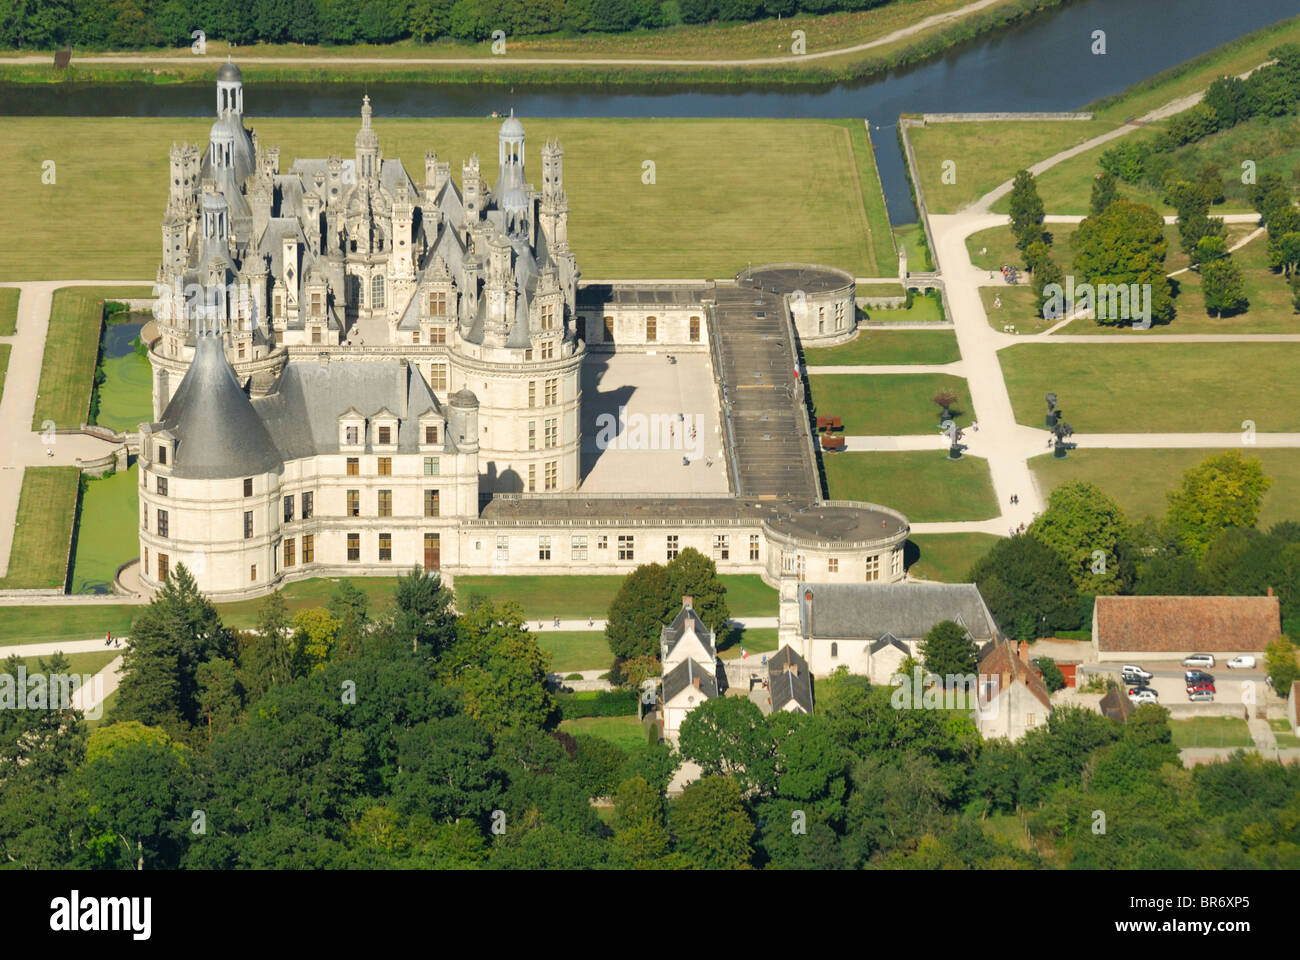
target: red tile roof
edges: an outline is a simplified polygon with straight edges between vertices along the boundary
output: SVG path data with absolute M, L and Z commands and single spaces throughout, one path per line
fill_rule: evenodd
M 1050 710 L 1051 706 L 1050 694 L 1038 671 L 1017 654 L 1016 646 L 1009 642 L 999 642 L 979 663 L 977 671 L 981 678 L 998 677 L 996 690 L 999 695 L 1008 685 L 1016 680 L 1023 682 L 1032 694 Z
M 1271 596 L 1098 596 L 1096 600 L 1094 623 L 1099 651 L 1211 653 L 1262 652 L 1267 644 L 1282 633 L 1278 598 Z

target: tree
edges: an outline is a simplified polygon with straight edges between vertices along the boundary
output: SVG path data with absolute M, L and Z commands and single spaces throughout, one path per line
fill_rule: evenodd
M 621 783 L 615 796 L 613 824 L 614 833 L 613 844 L 631 868 L 642 869 L 666 855 L 669 849 L 669 837 L 664 825 L 663 802 L 658 792 L 642 777 L 633 777 Z
M 198 698 L 209 743 L 239 721 L 243 708 L 243 692 L 234 662 L 223 658 L 215 658 L 201 664 L 197 670 Z
M 298 611 L 292 619 L 292 651 L 300 673 L 321 668 L 330 660 L 341 624 L 324 608 L 316 607 Z
M 282 596 L 277 592 L 267 596 L 259 608 L 257 632 L 241 634 L 239 638 L 239 680 L 248 694 L 250 702 L 255 702 L 274 687 L 289 683 L 299 674 L 299 665 L 295 660 L 292 639 L 292 628 Z
M 1198 264 L 1204 265 L 1228 256 L 1227 244 L 1225 238 L 1220 235 L 1205 235 L 1198 242 L 1194 260 Z
M 1015 175 L 1009 201 L 1010 205 L 1011 230 L 1016 239 L 1016 245 L 1022 252 L 1032 243 L 1043 238 L 1044 208 L 1038 193 L 1034 177 L 1026 170 L 1020 170 Z
M 170 743 L 136 740 L 102 754 L 84 768 L 82 775 L 92 844 L 102 852 L 104 867 L 135 869 L 173 869 L 178 866 L 189 835 L 191 808 L 184 802 L 190 775 L 185 754 Z
M 1300 313 L 1300 271 L 1294 271 L 1291 276 L 1289 283 L 1291 292 L 1294 312 Z
M 683 756 L 696 762 L 706 774 L 719 774 L 733 777 L 747 790 L 771 791 L 775 778 L 774 746 L 772 736 L 757 705 L 746 697 L 716 697 L 705 702 L 688 713 L 680 727 L 679 748 Z
M 1065 563 L 1075 586 L 1082 593 L 1092 595 L 1117 593 L 1121 587 L 1119 550 L 1129 526 L 1119 504 L 1093 483 L 1086 481 L 1071 481 L 1059 485 L 1051 494 L 1047 508 L 1029 527 L 1027 534 L 1052 549 Z
M 499 763 L 494 760 L 492 738 L 482 724 L 469 716 L 459 715 L 428 720 L 396 733 L 398 769 L 392 785 L 392 794 L 398 810 L 407 814 L 424 814 L 437 823 L 449 823 L 463 817 L 477 820 L 484 817 L 494 808 L 502 791 L 503 774 Z
M 922 640 L 921 647 L 925 670 L 943 677 L 972 675 L 975 671 L 977 660 L 977 648 L 968 631 L 955 621 L 945 620 L 935 624 Z
M 1249 528 L 1255 526 L 1263 496 L 1273 481 L 1264 474 L 1260 459 L 1243 457 L 1240 451 L 1230 450 L 1209 457 L 1184 473 L 1180 487 L 1168 493 L 1167 522 L 1180 544 L 1195 557 L 1200 558 L 1221 531 L 1230 527 Z
M 616 657 L 627 659 L 639 656 L 658 656 L 660 629 L 672 618 L 674 607 L 669 600 L 670 590 L 668 574 L 664 567 L 653 563 L 639 566 L 626 577 L 609 608 L 605 633 L 611 650 Z
M 997 623 L 1015 639 L 1031 639 L 1053 629 L 1073 629 L 1078 623 L 1078 593 L 1069 569 L 1059 555 L 1036 538 L 1025 535 L 1001 540 L 972 567 L 970 577 L 977 585 Z
M 1073 244 L 1075 251 L 1074 272 L 1079 281 L 1094 284 L 1151 285 L 1151 314 L 1153 321 L 1164 323 L 1173 318 L 1174 310 L 1169 282 L 1165 274 L 1164 262 L 1167 248 L 1162 217 L 1149 206 L 1132 202 L 1121 197 L 1109 204 L 1101 213 L 1085 218 L 1074 234 Z M 1132 318 L 1101 316 L 1099 311 L 1098 322 L 1113 323 Z
M 684 855 L 694 867 L 701 869 L 730 870 L 748 868 L 753 852 L 751 845 L 754 829 L 742 803 L 740 785 L 728 776 L 710 775 L 691 783 L 671 806 L 669 819 L 676 850 Z
M 941 418 L 945 420 L 952 418 L 951 409 L 960 399 L 954 391 L 945 388 L 936 392 L 932 398 L 932 402 L 941 408 Z
M 1108 171 L 1103 171 L 1096 176 L 1091 187 L 1090 208 L 1090 214 L 1095 215 L 1104 211 L 1117 196 L 1116 179 L 1115 175 Z
M 555 703 L 545 684 L 551 655 L 539 647 L 524 625 L 521 608 L 512 601 L 500 605 L 482 604 L 459 618 L 457 641 L 439 663 L 439 670 L 448 681 L 463 690 L 465 713 L 479 720 L 493 735 L 520 728 L 534 728 L 547 726 L 555 712 Z
M 1218 318 L 1226 314 L 1231 315 L 1245 310 L 1248 305 L 1243 275 L 1240 268 L 1231 257 L 1226 256 L 1201 265 L 1202 289 L 1206 312 Z
M 720 635 L 725 629 L 731 615 L 726 599 L 726 587 L 718 576 L 716 563 L 694 548 L 686 547 L 666 567 L 668 586 L 666 604 L 672 617 L 684 596 L 693 596 L 693 608 L 710 630 Z
M 442 585 L 440 575 L 415 567 L 407 574 L 399 578 L 395 590 L 396 612 L 394 626 L 400 634 L 410 638 L 413 653 L 437 657 L 456 641 L 456 617 L 452 611 L 453 593 Z
M 1038 659 L 1038 668 L 1050 694 L 1065 688 L 1065 677 L 1053 658 L 1044 656 Z
M 1050 286 L 1063 284 L 1063 272 L 1052 256 L 1048 245 L 1040 240 L 1032 243 L 1025 250 L 1026 263 L 1031 272 L 1032 288 L 1037 302 L 1036 309 L 1047 319 L 1047 306 L 1053 299 L 1053 295 L 1047 290 Z
M 1264 663 L 1266 673 L 1272 681 L 1274 690 L 1281 696 L 1290 697 L 1293 683 L 1300 679 L 1300 666 L 1297 662 L 1296 647 L 1287 636 L 1281 636 L 1266 645 Z

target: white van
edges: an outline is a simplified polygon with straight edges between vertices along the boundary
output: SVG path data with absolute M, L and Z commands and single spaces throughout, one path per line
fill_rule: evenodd
M 1215 659 L 1213 655 L 1205 654 L 1196 654 L 1186 658 L 1181 662 L 1182 666 L 1187 667 L 1209 668 L 1215 666 Z
M 1252 655 L 1238 655 L 1228 660 L 1226 666 L 1229 668 L 1254 669 L 1256 665 L 1256 657 Z

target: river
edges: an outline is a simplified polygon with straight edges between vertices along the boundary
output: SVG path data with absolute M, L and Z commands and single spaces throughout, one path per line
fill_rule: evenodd
M 260 83 L 246 91 L 246 110 L 252 124 L 258 116 L 354 116 L 363 92 L 371 95 L 377 117 L 483 116 L 511 105 L 523 117 L 834 117 L 857 116 L 870 118 L 879 169 L 892 221 L 902 224 L 916 219 L 893 126 L 902 112 L 1039 111 L 1073 110 L 1245 34 L 1295 14 L 1295 0 L 1080 0 L 993 35 L 973 40 L 920 65 L 861 82 L 816 86 L 548 85 L 523 85 L 412 83 Z M 204 116 L 214 110 L 211 84 L 140 85 L 136 84 L 0 84 L 0 115 L 51 116 Z M 1094 56 L 1092 35 L 1105 30 L 1107 53 Z

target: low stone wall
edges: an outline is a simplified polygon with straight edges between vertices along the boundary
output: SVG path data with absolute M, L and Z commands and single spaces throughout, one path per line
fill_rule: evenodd
M 875 309 L 884 310 L 904 309 L 906 305 L 906 296 L 887 296 L 885 297 L 861 297 L 856 299 L 856 305 L 863 310 Z
M 926 123 L 1024 121 L 1067 121 L 1092 120 L 1094 115 L 1089 112 L 975 112 L 971 113 L 930 113 L 922 114 L 922 120 Z
M 40 588 L 38 589 L 10 589 L 0 590 L 0 600 L 11 599 L 20 599 L 54 597 L 61 597 L 65 595 L 63 590 L 59 588 Z

